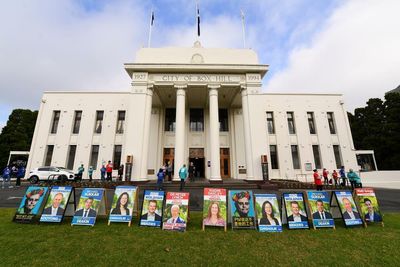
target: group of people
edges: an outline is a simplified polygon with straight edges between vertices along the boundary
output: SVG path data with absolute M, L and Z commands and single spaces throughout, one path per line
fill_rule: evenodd
M 352 170 L 354 169 L 349 169 L 349 171 L 346 176 L 346 174 L 344 166 L 341 166 L 340 170 L 339 171 L 333 170 L 330 180 L 329 177 L 329 171 L 325 168 L 323 168 L 322 174 L 322 178 L 317 169 L 313 169 L 313 174 L 314 182 L 318 191 L 322 191 L 324 185 L 326 186 L 335 184 L 336 188 L 340 185 L 342 186 L 346 186 L 347 182 L 348 181 L 349 181 L 353 191 L 355 187 L 362 187 L 361 179 L 360 178 L 357 174 L 357 173 Z
M 16 187 L 19 187 L 21 184 L 21 180 L 25 175 L 25 171 L 26 171 L 24 166 L 19 166 L 13 165 L 12 167 L 8 166 L 5 167 L 2 172 L 2 189 L 3 189 L 8 186 L 8 188 L 12 188 L 13 187 L 11 184 L 11 178 L 16 178 Z
M 112 181 L 112 174 L 114 167 L 113 163 L 109 160 L 107 164 L 103 164 L 101 168 L 100 169 L 100 175 L 101 181 Z M 77 181 L 81 181 L 85 170 L 83 163 L 78 168 L 76 175 L 76 179 Z M 118 168 L 118 177 L 119 181 L 122 181 L 124 169 L 124 165 L 122 163 Z M 94 168 L 90 165 L 88 169 L 88 174 L 90 183 L 93 179 Z
M 172 179 L 172 166 L 170 170 L 168 170 L 168 167 L 171 166 L 169 161 L 168 163 L 161 168 L 159 170 L 157 174 L 157 185 L 159 190 L 163 190 L 163 183 L 166 178 L 166 176 L 168 180 Z M 190 174 L 189 170 L 191 170 L 190 166 L 188 171 L 188 169 L 184 163 L 180 169 L 179 169 L 180 187 L 180 191 L 182 191 L 184 187 L 186 181 L 189 176 L 190 178 Z M 190 165 L 193 165 L 192 161 Z

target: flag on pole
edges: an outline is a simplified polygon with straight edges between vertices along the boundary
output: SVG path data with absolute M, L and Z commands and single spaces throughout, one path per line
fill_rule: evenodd
M 244 10 L 240 10 L 242 22 L 242 26 L 243 38 L 243 47 L 246 48 L 246 41 L 245 26 L 245 15 L 243 11 Z
M 153 26 L 154 22 L 154 11 L 152 11 L 151 16 L 151 26 Z
M 196 3 L 197 11 L 197 34 L 199 38 L 200 35 L 200 15 L 198 3 Z
M 148 43 L 148 47 L 152 46 L 151 45 L 151 41 L 152 29 L 154 22 L 155 17 L 154 14 L 153 8 L 152 7 L 151 14 L 149 29 Z

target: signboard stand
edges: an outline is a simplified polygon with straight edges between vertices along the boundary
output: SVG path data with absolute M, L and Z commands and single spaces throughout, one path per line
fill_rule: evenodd
M 380 223 L 382 227 L 384 227 L 383 216 L 380 211 L 379 204 L 377 199 L 373 188 L 356 188 L 353 193 L 353 197 L 358 208 L 362 215 L 363 220 L 364 224 L 364 227 L 368 227 L 368 223 L 376 223 L 374 224 Z M 369 214 L 371 210 L 371 215 Z M 373 216 L 372 221 L 371 216 Z
M 30 223 L 37 222 L 40 218 L 39 214 L 40 214 L 45 205 L 45 198 L 46 200 L 49 192 L 48 187 L 29 186 L 26 191 L 16 212 L 14 216 L 13 221 L 17 223 Z
M 68 202 L 66 206 L 66 211 L 65 209 L 64 217 L 73 217 L 74 213 L 76 209 L 76 196 L 75 189 L 76 188 L 72 187 L 71 195 L 70 196 Z
M 107 215 L 107 201 L 106 190 L 103 188 L 84 188 L 81 195 L 78 206 L 78 210 L 76 210 L 73 217 L 71 222 L 71 226 L 78 225 L 91 226 L 93 227 L 96 221 L 98 215 Z M 81 204 L 81 200 L 84 200 L 84 205 Z M 92 207 L 94 202 L 97 206 Z M 87 205 L 87 210 L 85 210 L 85 205 Z
M 165 192 L 156 190 L 144 190 L 143 195 L 143 199 L 139 216 L 139 221 L 138 226 L 154 227 L 158 227 L 158 228 L 162 227 L 162 222 L 164 207 L 164 202 Z
M 203 199 L 202 230 L 205 231 L 206 226 L 217 227 L 224 227 L 224 231 L 227 232 L 227 193 L 226 189 L 218 188 L 204 188 Z
M 56 193 L 55 195 L 56 195 L 60 192 L 59 190 L 63 191 L 61 193 L 65 194 L 68 191 L 64 191 L 69 189 L 70 191 L 66 200 L 63 213 L 62 212 L 61 218 L 53 218 L 56 216 L 49 216 L 50 214 L 49 213 L 43 214 L 46 209 L 43 209 L 42 212 L 41 219 L 40 217 L 39 223 L 44 223 L 48 222 L 61 224 L 64 219 L 66 216 L 67 211 L 70 205 L 68 204 L 72 203 L 73 205 L 73 212 L 75 209 L 75 194 L 74 187 L 52 186 L 48 194 L 49 199 L 53 192 L 54 189 Z M 72 201 L 71 203 L 71 199 L 72 197 Z
M 334 207 L 338 209 L 340 213 L 342 219 L 346 228 L 353 227 L 359 225 L 363 226 L 364 224 L 363 220 L 360 218 L 358 219 L 361 219 L 361 223 L 358 223 L 357 218 L 355 219 L 346 219 L 344 216 L 344 212 L 341 207 L 340 204 L 338 197 L 338 193 L 339 194 L 344 196 L 344 198 L 351 198 L 354 202 L 353 195 L 353 194 L 347 191 L 334 191 L 332 192 L 331 201 L 331 207 Z M 354 203 L 357 211 L 356 211 L 359 215 L 357 205 Z M 347 202 L 349 202 L 349 199 L 348 200 Z
M 335 227 L 334 221 L 332 226 L 328 226 L 322 225 L 317 227 L 317 224 L 319 224 L 319 220 L 321 219 L 315 219 L 314 221 L 313 213 L 314 211 L 312 205 L 311 207 L 310 195 L 311 193 L 311 199 L 314 200 L 315 202 L 315 198 L 313 199 L 313 194 L 324 194 L 320 196 L 317 197 L 324 202 L 326 201 L 324 200 L 329 200 L 329 204 L 330 208 L 329 211 L 325 211 L 324 209 L 324 212 L 328 212 L 331 213 L 331 209 L 330 202 L 331 204 L 331 199 L 328 198 L 328 192 L 324 191 L 307 191 L 304 197 L 305 197 L 305 202 L 308 204 L 306 204 L 309 209 L 311 216 L 313 228 L 315 230 L 322 228 L 334 228 L 332 229 L 336 230 L 336 225 Z M 331 221 L 329 220 L 334 220 L 332 215 L 332 219 L 328 220 L 322 220 L 324 221 L 333 222 Z
M 108 222 L 108 227 L 112 222 L 127 223 L 129 228 L 131 226 L 134 213 L 139 214 L 138 209 L 138 187 L 134 186 L 117 186 L 113 195 L 112 208 L 111 206 Z M 128 212 L 130 210 L 129 205 L 132 205 L 131 214 L 127 214 L 123 215 L 121 211 L 119 206 L 121 205 L 120 201 L 125 194 L 126 204 L 128 208 Z M 115 197 L 118 197 L 118 199 L 115 203 Z M 134 197 L 131 195 L 134 194 Z
M 284 207 L 284 212 L 288 226 L 288 229 L 309 229 L 309 224 L 308 215 L 303 193 L 283 193 L 282 196 L 282 207 Z M 291 211 L 293 213 L 289 216 L 288 210 L 286 206 L 288 203 L 291 207 Z M 295 217 L 294 211 L 296 211 L 296 209 L 298 214 Z M 302 219 L 300 220 L 302 221 L 296 221 L 298 220 L 294 217 Z M 302 211 L 305 215 L 301 214 Z

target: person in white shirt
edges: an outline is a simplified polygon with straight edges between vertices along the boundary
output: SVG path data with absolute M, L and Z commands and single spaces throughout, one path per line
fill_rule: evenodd
M 63 193 L 59 192 L 55 194 L 52 200 L 52 204 L 51 206 L 44 209 L 42 214 L 47 215 L 55 216 L 64 214 L 64 208 L 60 207 L 60 205 L 63 201 L 63 197 L 64 199 Z

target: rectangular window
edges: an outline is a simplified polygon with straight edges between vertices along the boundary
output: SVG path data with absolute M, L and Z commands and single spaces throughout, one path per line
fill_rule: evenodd
M 288 124 L 289 134 L 295 134 L 296 132 L 294 118 L 294 113 L 292 112 L 287 112 L 287 116 Z
M 95 124 L 94 133 L 99 134 L 102 132 L 102 128 L 104 113 L 104 111 L 96 111 L 96 119 Z
M 121 163 L 122 146 L 123 145 L 116 145 L 114 146 L 113 161 L 113 169 L 116 170 L 118 169 Z
M 333 145 L 333 147 L 335 159 L 337 169 L 340 169 L 342 165 L 342 160 L 341 156 L 340 149 L 339 145 Z
M 73 128 L 73 134 L 78 134 L 80 129 L 80 125 L 82 116 L 82 111 L 75 111 L 74 121 Z
M 271 134 L 275 134 L 275 130 L 274 121 L 273 112 L 267 112 L 267 123 L 268 133 Z
M 75 158 L 76 150 L 76 145 L 70 145 L 69 147 L 69 151 L 68 155 L 67 164 L 66 168 L 72 170 L 73 170 Z
M 314 157 L 315 167 L 317 169 L 321 169 L 321 159 L 320 154 L 319 145 L 312 145 L 313 153 Z
M 89 167 L 91 166 L 94 168 L 92 169 L 97 169 L 98 156 L 99 152 L 99 145 L 92 145 L 91 151 L 90 162 L 89 160 L 90 164 Z
M 307 116 L 309 128 L 310 134 L 316 134 L 316 130 L 314 118 L 314 112 L 307 112 Z
M 124 111 L 118 111 L 117 125 L 116 129 L 116 133 L 119 134 L 123 134 L 124 132 L 125 117 L 125 113 L 127 112 Z
M 53 154 L 54 146 L 55 145 L 48 145 L 47 147 L 45 159 L 44 164 L 44 166 L 50 166 L 51 164 Z
M 226 109 L 219 109 L 219 114 L 218 112 L 219 118 L 219 131 L 221 132 L 225 132 L 229 131 L 228 120 L 228 110 Z
M 332 134 L 336 134 L 335 122 L 334 121 L 334 116 L 333 112 L 327 112 L 327 116 L 330 132 Z
M 53 117 L 51 129 L 51 134 L 56 134 L 57 132 L 58 125 L 59 123 L 60 115 L 60 111 L 53 111 Z
M 204 114 L 203 109 L 190 109 L 190 131 L 200 132 L 204 131 Z
M 165 109 L 165 131 L 171 132 L 175 132 L 176 120 L 176 109 L 174 108 L 169 108 Z
M 277 146 L 275 145 L 270 145 L 270 152 L 271 164 L 271 168 L 274 169 L 279 169 L 278 159 L 277 150 Z
M 300 169 L 300 162 L 298 150 L 298 146 L 296 145 L 291 145 L 291 149 L 293 164 L 293 168 L 296 169 Z

